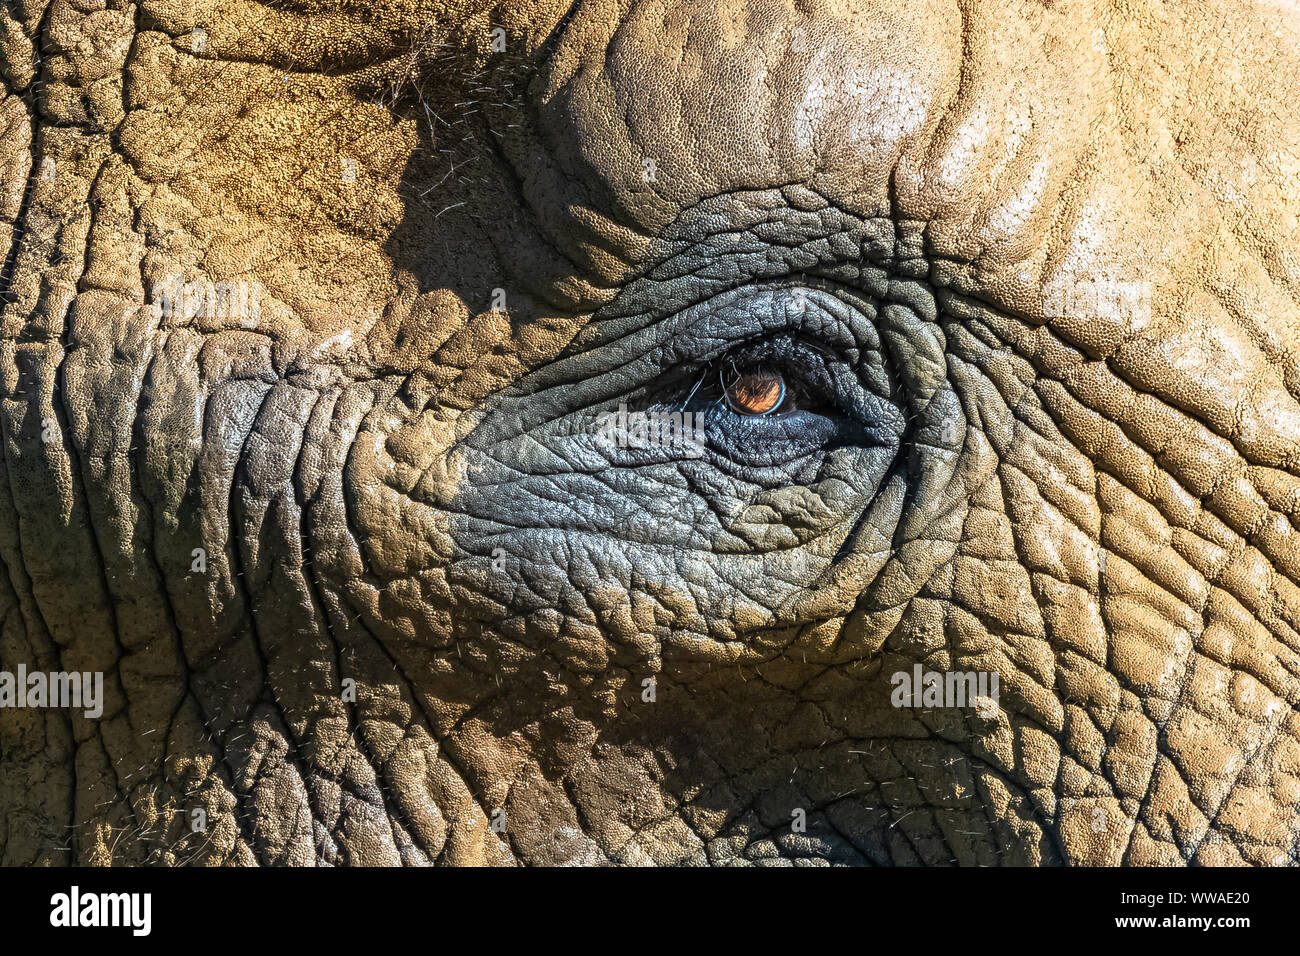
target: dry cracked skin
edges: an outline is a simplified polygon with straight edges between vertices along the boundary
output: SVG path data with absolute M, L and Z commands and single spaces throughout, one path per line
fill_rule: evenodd
M 1300 14 L 1292 3 L 1005 0 L 528 0 L 508 3 L 321 0 L 15 0 L 0 11 L 0 226 L 5 248 L 0 378 L 0 669 L 104 674 L 102 716 L 67 707 L 0 708 L 0 862 L 11 864 L 1296 864 L 1300 794 Z M 917 670 L 998 677 L 996 706 L 897 706 L 896 682 Z M 612 440 L 597 424 L 618 413 L 692 413 L 698 442 Z

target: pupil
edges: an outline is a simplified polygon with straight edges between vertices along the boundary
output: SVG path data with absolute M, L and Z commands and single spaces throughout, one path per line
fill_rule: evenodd
M 764 370 L 742 373 L 725 391 L 726 399 L 733 410 L 740 414 L 754 416 L 765 415 L 780 406 L 785 394 L 785 384 L 783 379 L 778 373 Z

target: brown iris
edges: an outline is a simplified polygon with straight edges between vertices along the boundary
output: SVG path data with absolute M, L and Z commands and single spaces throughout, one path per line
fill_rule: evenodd
M 784 400 L 786 388 L 784 380 L 780 374 L 769 370 L 760 369 L 740 372 L 725 390 L 725 397 L 731 409 L 739 414 L 750 416 L 760 416 L 769 414 L 780 406 Z

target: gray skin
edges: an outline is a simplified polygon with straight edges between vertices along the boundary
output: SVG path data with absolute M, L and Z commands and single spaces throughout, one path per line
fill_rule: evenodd
M 1041 2 L 551 2 L 235 5 L 173 0 L 35 0 L 0 12 L 0 215 L 7 231 L 0 387 L 0 669 L 103 672 L 104 715 L 63 708 L 0 710 L 0 862 L 11 864 L 1295 864 L 1300 816 L 1300 232 L 1300 24 L 1286 4 Z M 799 385 L 801 409 L 776 419 L 737 415 L 710 390 L 730 363 L 762 360 Z M 619 408 L 702 411 L 703 449 L 621 447 L 599 433 L 600 415 Z M 894 675 L 914 669 L 998 675 L 998 706 L 894 706 Z M 167 306 L 169 276 L 203 289 L 243 281 L 259 308 Z

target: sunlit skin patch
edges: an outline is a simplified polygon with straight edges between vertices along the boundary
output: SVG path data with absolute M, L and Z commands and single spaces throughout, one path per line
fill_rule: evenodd
M 777 372 L 765 369 L 740 372 L 729 385 L 724 383 L 724 395 L 730 409 L 738 414 L 749 416 L 766 416 L 782 406 L 786 395 L 785 379 Z

